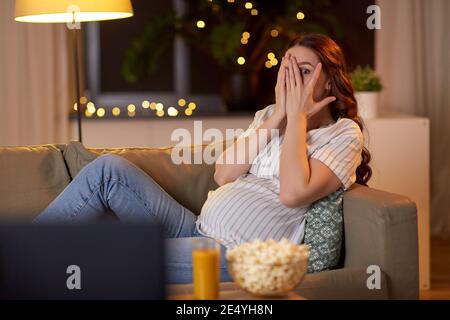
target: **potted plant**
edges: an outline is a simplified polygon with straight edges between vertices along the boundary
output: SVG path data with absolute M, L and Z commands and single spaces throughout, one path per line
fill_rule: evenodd
M 379 77 L 373 69 L 369 66 L 364 67 L 358 66 L 351 74 L 351 78 L 352 82 L 355 92 L 355 97 L 357 101 L 358 107 L 358 113 L 361 118 L 366 119 L 376 118 L 378 116 L 379 102 L 379 96 L 382 89 L 382 85 Z

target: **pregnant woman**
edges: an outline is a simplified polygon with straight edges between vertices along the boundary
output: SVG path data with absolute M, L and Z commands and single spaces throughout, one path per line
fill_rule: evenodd
M 299 244 L 303 242 L 306 212 L 312 203 L 340 189 L 346 190 L 355 182 L 365 185 L 370 178 L 371 172 L 369 165 L 370 155 L 364 147 L 361 123 L 357 116 L 357 106 L 346 69 L 345 59 L 341 48 L 331 39 L 322 35 L 306 35 L 293 41 L 282 60 L 275 89 L 276 103 L 257 112 L 248 130 L 232 145 L 222 153 L 217 162 L 214 178 L 220 188 L 209 192 L 208 197 L 198 217 L 178 203 L 140 169 L 120 156 L 102 155 L 85 167 L 80 172 L 59 196 L 36 218 L 35 223 L 75 223 L 96 221 L 111 210 L 121 222 L 159 221 L 164 227 L 167 240 L 166 269 L 169 283 L 188 283 L 192 281 L 191 257 L 191 238 L 201 236 L 212 237 L 221 244 L 221 281 L 229 280 L 224 255 L 226 249 L 257 238 L 278 240 L 285 238 Z M 231 160 L 245 157 L 245 163 Z M 265 139 L 252 139 L 265 134 Z M 245 145 L 250 148 L 240 148 Z

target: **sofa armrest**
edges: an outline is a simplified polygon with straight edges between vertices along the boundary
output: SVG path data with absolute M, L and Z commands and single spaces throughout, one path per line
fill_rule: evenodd
M 417 210 L 415 203 L 406 197 L 358 185 L 354 185 L 352 189 L 345 194 L 344 199 L 345 258 L 344 267 L 361 267 L 366 268 L 370 265 L 377 265 L 388 275 L 389 299 L 418 299 L 419 295 Z

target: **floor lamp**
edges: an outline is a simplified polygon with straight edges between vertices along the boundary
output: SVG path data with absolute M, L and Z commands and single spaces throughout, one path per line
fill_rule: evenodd
M 38 0 L 15 0 L 15 20 L 19 22 L 38 23 L 66 23 L 68 28 L 72 32 L 74 64 L 75 70 L 75 79 L 77 103 L 78 127 L 78 137 L 80 142 L 82 142 L 82 128 L 81 123 L 82 119 L 80 83 L 79 57 L 78 42 L 78 35 L 82 22 L 112 20 L 126 18 L 133 16 L 133 9 L 130 0 Z

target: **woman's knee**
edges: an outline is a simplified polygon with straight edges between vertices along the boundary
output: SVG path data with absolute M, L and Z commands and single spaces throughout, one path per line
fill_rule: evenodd
M 91 165 L 95 167 L 108 168 L 115 169 L 117 168 L 122 169 L 130 165 L 130 163 L 124 158 L 118 155 L 112 154 L 103 154 L 98 157 L 92 161 Z

